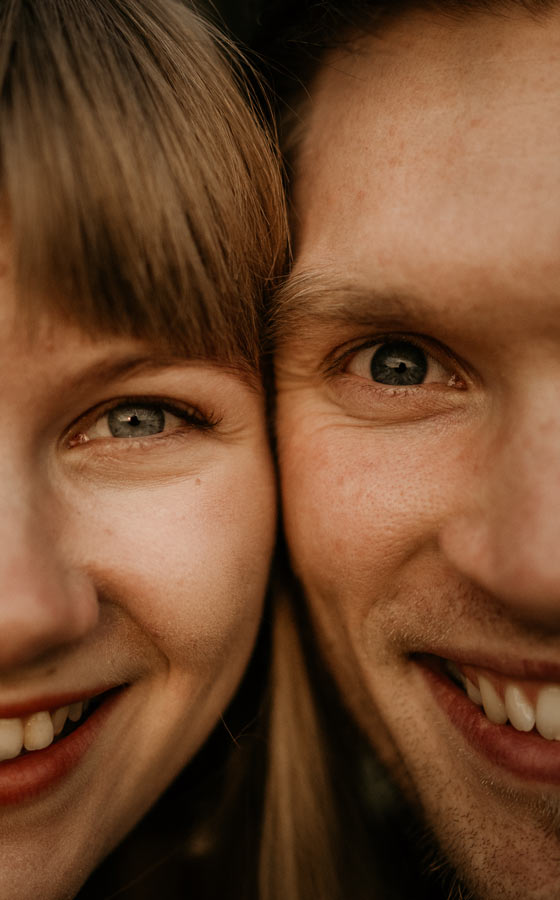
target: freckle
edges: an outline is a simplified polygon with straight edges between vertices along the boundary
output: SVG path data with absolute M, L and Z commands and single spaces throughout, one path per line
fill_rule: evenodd
M 480 124 L 481 120 L 480 118 L 473 118 L 472 120 L 471 118 L 470 125 L 472 127 L 476 127 Z
M 201 480 L 200 478 L 196 478 L 195 483 L 196 486 L 200 486 L 201 482 Z

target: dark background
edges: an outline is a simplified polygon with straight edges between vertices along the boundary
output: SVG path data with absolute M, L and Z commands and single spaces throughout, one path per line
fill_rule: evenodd
M 330 7 L 327 0 L 194 0 L 194 2 L 211 21 L 227 31 L 239 41 L 250 46 L 255 36 L 258 44 L 260 39 L 264 35 L 266 40 L 275 40 L 279 30 L 283 31 L 295 18 L 300 24 L 310 17 L 311 21 L 321 20 Z
M 261 10 L 267 0 L 202 0 L 202 8 L 207 10 L 210 18 L 219 24 L 226 25 L 228 30 L 237 38 L 243 42 L 249 43 L 255 32 Z

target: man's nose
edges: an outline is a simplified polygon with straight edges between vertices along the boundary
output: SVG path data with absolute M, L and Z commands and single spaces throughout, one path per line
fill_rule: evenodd
M 0 515 L 0 670 L 31 663 L 85 636 L 95 625 L 98 615 L 98 603 L 95 589 L 87 574 L 69 560 L 59 544 L 47 510 L 42 512 L 31 500 L 29 491 L 18 491 L 13 484 L 4 485 Z
M 508 608 L 515 616 L 553 627 L 560 625 L 560 412 L 554 416 L 534 410 L 511 419 L 476 457 L 470 476 L 466 473 L 464 490 L 470 492 L 461 511 L 446 522 L 439 537 L 445 555 L 454 567 Z

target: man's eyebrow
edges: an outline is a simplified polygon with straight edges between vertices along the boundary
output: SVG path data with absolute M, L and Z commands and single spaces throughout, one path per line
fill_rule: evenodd
M 387 330 L 404 327 L 411 330 L 424 330 L 427 326 L 428 312 L 425 300 L 405 293 L 378 290 L 373 287 L 364 287 L 324 273 L 306 272 L 289 277 L 276 294 L 270 318 L 271 339 L 277 346 L 303 332 L 307 335 L 310 330 L 322 326 L 341 324 L 360 327 L 374 327 Z M 429 328 L 433 328 L 442 312 L 430 306 L 429 313 Z

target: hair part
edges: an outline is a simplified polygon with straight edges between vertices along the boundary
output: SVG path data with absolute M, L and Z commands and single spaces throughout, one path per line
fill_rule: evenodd
M 181 2 L 158 0 L 4 0 L 0 14 L 0 178 L 4 227 L 13 250 L 16 285 L 23 312 L 32 323 L 38 309 L 59 314 L 93 333 L 126 334 L 161 342 L 189 355 L 243 361 L 256 368 L 259 357 L 259 328 L 265 290 L 281 270 L 285 244 L 283 201 L 274 150 L 258 121 L 259 115 L 242 79 L 240 61 L 229 43 Z

